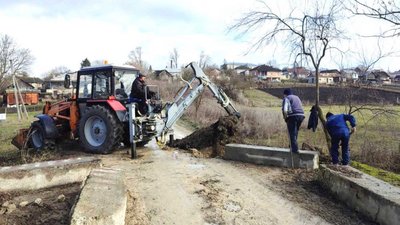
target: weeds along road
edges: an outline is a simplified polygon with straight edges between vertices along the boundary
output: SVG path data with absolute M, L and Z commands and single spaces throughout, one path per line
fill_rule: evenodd
M 147 147 L 138 149 L 139 159 L 130 160 L 125 150 L 103 157 L 104 166 L 121 169 L 125 172 L 125 176 L 129 197 L 126 218 L 126 225 L 139 224 L 272 224 L 294 225 L 299 224 L 311 225 L 316 224 L 373 224 L 330 197 L 313 180 L 313 173 L 307 171 L 264 167 L 228 161 L 221 159 L 194 158 L 190 154 L 179 151 L 177 158 L 173 156 L 173 150 L 161 150 L 154 142 L 150 142 Z M 178 126 L 174 132 L 182 133 Z

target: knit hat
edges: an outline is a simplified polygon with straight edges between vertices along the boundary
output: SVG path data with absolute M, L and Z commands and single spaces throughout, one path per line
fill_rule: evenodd
M 330 116 L 335 115 L 333 113 L 329 112 L 326 114 L 326 118 L 327 120 Z
M 139 77 L 146 77 L 146 75 L 142 73 L 139 73 Z
M 289 88 L 287 89 L 285 89 L 283 93 L 285 94 L 283 95 L 291 95 L 292 93 L 291 89 Z

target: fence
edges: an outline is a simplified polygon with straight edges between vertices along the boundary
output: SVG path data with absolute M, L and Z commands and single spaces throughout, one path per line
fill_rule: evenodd
M 5 114 L 10 114 L 17 113 L 17 107 L 0 107 L 0 114 L 4 113 Z M 41 105 L 29 105 L 25 106 L 27 111 L 29 112 L 42 111 L 44 106 L 45 105 L 39 104 Z

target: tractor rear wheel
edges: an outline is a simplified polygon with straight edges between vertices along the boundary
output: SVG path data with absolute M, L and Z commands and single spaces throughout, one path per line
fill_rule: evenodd
M 46 136 L 44 128 L 40 121 L 36 121 L 32 123 L 31 127 L 31 131 L 29 141 L 29 146 L 33 148 L 33 149 L 37 151 L 46 150 L 54 150 L 55 148 L 55 140 L 53 139 L 48 139 L 44 136 Z
M 79 138 L 81 143 L 85 150 L 93 153 L 108 154 L 115 148 L 119 145 L 121 139 L 122 133 L 122 126 L 116 117 L 115 114 L 105 107 L 98 105 L 87 107 L 79 123 L 78 132 L 79 130 Z

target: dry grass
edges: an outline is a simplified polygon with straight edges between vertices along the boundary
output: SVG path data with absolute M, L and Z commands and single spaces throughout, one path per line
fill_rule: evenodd
M 281 115 L 280 109 L 281 99 L 272 96 L 264 92 L 254 89 L 249 88 L 242 90 L 237 90 L 234 99 L 238 100 L 234 103 L 242 115 L 239 126 L 239 132 L 244 143 L 280 147 L 288 147 L 288 137 L 286 127 Z M 361 114 L 355 114 L 358 125 L 358 130 L 356 134 L 352 136 L 350 142 L 352 159 L 375 166 L 392 171 L 400 172 L 400 144 L 399 140 L 400 132 L 400 118 L 392 116 L 390 117 L 379 117 L 375 118 L 371 112 L 364 112 Z M 205 127 L 217 121 L 219 117 L 226 114 L 221 106 L 216 102 L 208 91 L 204 91 L 201 100 L 197 106 L 190 106 L 182 119 L 196 127 Z M 315 133 L 307 128 L 310 105 L 305 105 L 306 117 L 299 133 L 299 145 L 301 146 L 304 142 L 308 144 L 322 149 L 327 152 L 326 142 L 320 124 Z M 342 113 L 346 112 L 345 106 L 325 105 L 321 105 L 324 112 L 330 111 L 334 113 Z M 166 88 L 166 92 L 175 93 L 171 88 Z M 235 91 L 234 87 L 230 86 L 227 90 Z M 394 108 L 400 111 L 400 106 Z M 175 87 L 179 85 L 172 85 Z

